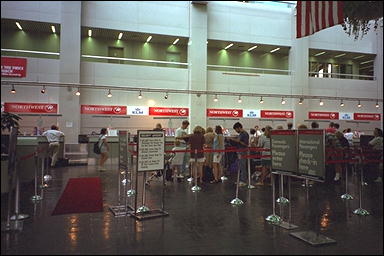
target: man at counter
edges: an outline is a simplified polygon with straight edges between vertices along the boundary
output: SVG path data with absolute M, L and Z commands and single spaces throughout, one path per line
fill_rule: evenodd
M 42 135 L 47 137 L 48 143 L 49 141 L 49 146 L 48 151 L 51 156 L 52 160 L 51 163 L 51 167 L 55 167 L 59 150 L 59 147 L 60 137 L 65 135 L 64 134 L 64 133 L 60 131 L 59 132 L 59 127 L 55 125 L 52 125 L 50 130 L 45 131 Z
M 189 121 L 188 120 L 184 120 L 182 123 L 181 127 L 177 128 L 175 132 L 175 137 L 176 139 L 179 138 L 186 136 L 188 133 L 187 129 L 189 125 Z M 180 172 L 180 177 L 184 177 L 186 174 L 186 165 L 188 162 L 188 154 L 184 154 L 183 164 L 182 164 Z M 187 147 L 187 144 L 185 140 L 181 138 L 180 143 L 180 147 Z
M 243 128 L 242 124 L 238 122 L 234 124 L 233 129 L 239 134 L 237 139 L 231 138 L 227 138 L 235 142 L 237 142 L 237 148 L 241 150 L 248 148 L 249 139 L 249 135 Z M 244 186 L 246 185 L 247 175 L 247 160 L 242 158 L 242 156 L 247 155 L 247 151 L 242 151 L 238 153 L 240 169 L 240 176 L 239 187 Z

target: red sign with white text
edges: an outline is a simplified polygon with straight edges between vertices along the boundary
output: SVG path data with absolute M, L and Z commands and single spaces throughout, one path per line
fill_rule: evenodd
M 189 108 L 174 108 L 156 107 L 149 107 L 149 115 L 156 116 L 189 116 Z
M 5 103 L 4 106 L 4 111 L 7 112 L 31 113 L 42 113 L 40 114 L 49 113 L 57 113 L 58 111 L 58 106 L 57 104 L 49 103 L 17 103 L 11 102 L 13 103 Z
M 380 121 L 381 119 L 381 115 L 376 113 L 354 113 L 354 120 L 363 120 Z
M 292 111 L 284 111 L 266 110 L 261 110 L 261 118 L 278 118 L 289 119 L 293 119 L 294 116 L 294 112 Z
M 26 77 L 27 58 L 19 58 L 1 57 L 1 77 Z
M 210 117 L 243 117 L 243 110 L 239 109 L 207 109 L 207 116 Z
M 99 114 L 118 115 L 127 115 L 127 107 L 125 106 L 115 106 L 97 105 L 81 105 L 81 114 Z
M 339 113 L 337 112 L 308 112 L 308 118 L 311 119 L 331 120 L 338 120 L 339 118 Z

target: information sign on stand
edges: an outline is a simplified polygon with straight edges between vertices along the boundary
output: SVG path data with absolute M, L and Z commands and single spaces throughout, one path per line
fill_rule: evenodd
M 137 143 L 137 154 L 136 177 L 136 191 L 138 191 L 138 175 L 141 171 L 143 173 L 142 200 L 142 206 L 137 209 L 137 203 L 138 193 L 135 193 L 135 201 L 134 212 L 130 214 L 138 220 L 141 220 L 170 215 L 164 211 L 164 194 L 165 182 L 164 163 L 165 141 L 165 131 L 143 130 L 138 130 L 137 135 L 138 140 Z M 151 171 L 157 171 L 162 169 L 163 173 L 162 205 L 161 209 L 157 209 L 151 210 L 145 205 L 145 186 L 146 172 Z
M 298 130 L 298 171 L 300 175 L 305 176 L 309 176 L 309 178 L 314 178 L 318 181 L 324 182 L 325 178 L 325 137 L 324 130 L 319 130 L 316 129 L 312 130 Z
M 297 165 L 296 156 L 297 158 L 296 150 L 297 138 L 295 130 L 272 130 L 271 135 L 271 151 L 272 169 L 275 170 L 290 172 L 297 172 Z

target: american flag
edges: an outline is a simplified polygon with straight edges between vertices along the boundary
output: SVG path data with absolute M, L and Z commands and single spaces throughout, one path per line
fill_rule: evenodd
M 301 38 L 313 34 L 318 31 L 338 24 L 343 23 L 343 1 L 297 1 L 296 28 L 296 38 Z

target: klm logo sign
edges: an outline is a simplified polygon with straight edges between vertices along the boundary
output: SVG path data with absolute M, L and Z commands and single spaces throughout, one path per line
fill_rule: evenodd
M 132 114 L 139 115 L 143 115 L 144 113 L 144 111 L 143 110 L 139 108 L 135 108 L 131 113 Z

